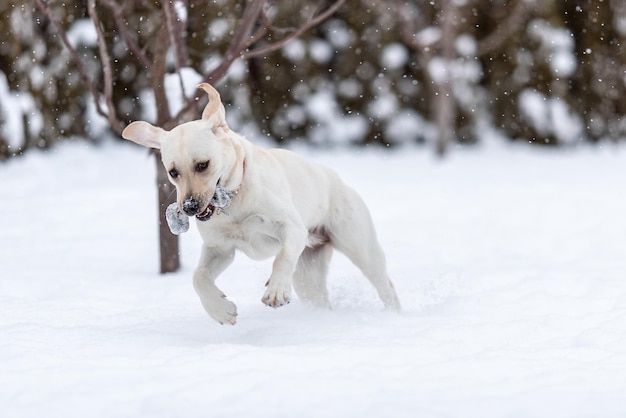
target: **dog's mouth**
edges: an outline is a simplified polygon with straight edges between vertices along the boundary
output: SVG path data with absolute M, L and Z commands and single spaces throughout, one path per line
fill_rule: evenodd
M 226 210 L 229 206 L 233 197 L 237 194 L 237 191 L 233 191 L 226 189 L 218 184 L 211 200 L 203 211 L 195 215 L 198 220 L 203 221 L 208 221 L 215 214 L 222 214 L 229 215 Z
M 215 208 L 211 203 L 209 203 L 205 210 L 200 213 L 196 215 L 195 215 L 198 220 L 203 221 L 208 221 L 212 216 L 214 212 Z

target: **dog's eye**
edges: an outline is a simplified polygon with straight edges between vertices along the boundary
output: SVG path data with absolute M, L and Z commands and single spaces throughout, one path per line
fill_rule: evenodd
M 198 172 L 202 172 L 206 170 L 208 167 L 209 163 L 208 161 L 206 162 L 202 162 L 197 164 L 196 167 L 196 171 Z
M 179 172 L 175 169 L 173 169 L 169 171 L 169 175 L 173 178 L 175 179 L 175 178 L 179 177 Z

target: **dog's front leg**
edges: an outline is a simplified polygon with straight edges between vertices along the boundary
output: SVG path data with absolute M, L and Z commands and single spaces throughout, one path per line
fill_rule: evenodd
M 201 258 L 193 279 L 194 287 L 206 312 L 215 320 L 221 324 L 226 324 L 235 325 L 237 313 L 236 305 L 227 298 L 215 284 L 217 277 L 233 262 L 235 253 L 234 249 L 229 251 L 224 251 L 209 247 L 203 246 Z
M 277 234 L 281 247 L 275 258 L 272 269 L 272 273 L 266 285 L 267 288 L 262 299 L 263 303 L 274 308 L 282 306 L 290 302 L 292 286 L 292 279 L 297 262 L 305 247 L 307 241 L 308 233 L 305 227 L 296 222 L 288 221 L 279 224 L 277 230 Z

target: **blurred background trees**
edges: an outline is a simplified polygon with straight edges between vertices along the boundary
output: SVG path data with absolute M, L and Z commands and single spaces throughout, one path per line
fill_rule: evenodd
M 583 141 L 618 140 L 626 135 L 625 110 L 626 58 L 623 41 L 626 37 L 626 3 L 620 0 L 348 0 L 332 17 L 275 50 L 233 61 L 217 85 L 230 109 L 226 110 L 233 129 L 258 133 L 278 143 L 300 141 L 322 146 L 340 144 L 427 144 L 442 155 L 452 144 L 481 142 L 487 136 L 552 145 L 566 145 Z M 110 103 L 100 103 L 123 125 L 138 118 L 157 122 L 154 93 L 146 66 L 153 66 L 159 53 L 163 60 L 165 88 L 172 114 L 177 114 L 175 91 L 182 96 L 179 79 L 167 77 L 178 69 L 194 83 L 223 63 L 247 2 L 232 0 L 120 1 L 100 0 L 93 2 L 101 18 L 101 29 L 111 46 L 113 92 Z M 6 0 L 0 3 L 0 160 L 36 148 L 44 148 L 74 135 L 97 142 L 112 126 L 97 109 L 68 50 L 64 47 L 52 22 L 33 2 Z M 87 0 L 46 1 L 56 20 L 61 24 L 97 86 L 105 85 L 105 76 Z M 333 2 L 302 0 L 264 6 L 268 35 L 255 45 L 260 47 L 284 36 Z M 166 4 L 181 28 L 183 51 L 160 38 L 159 29 L 168 22 L 157 20 L 155 10 L 164 10 Z M 122 13 L 129 33 L 144 50 L 134 52 L 117 28 L 115 10 Z M 137 56 L 141 51 L 149 60 L 143 63 Z
M 418 143 L 443 156 L 454 144 L 474 144 L 489 140 L 525 142 L 562 147 L 583 142 L 618 141 L 626 137 L 625 111 L 626 59 L 623 42 L 626 37 L 626 3 L 622 0 L 302 0 L 287 2 L 264 0 L 36 0 L 30 1 L 0 0 L 0 161 L 74 137 L 94 142 L 119 135 L 124 126 L 133 120 L 146 120 L 167 129 L 199 116 L 204 97 L 194 86 L 204 80 L 216 85 L 225 101 L 230 126 L 252 139 L 283 144 L 300 142 L 322 147 L 350 145 L 393 146 Z M 163 222 L 164 207 L 173 200 L 173 191 L 157 158 L 157 182 L 159 193 L 161 272 L 178 269 L 178 242 Z

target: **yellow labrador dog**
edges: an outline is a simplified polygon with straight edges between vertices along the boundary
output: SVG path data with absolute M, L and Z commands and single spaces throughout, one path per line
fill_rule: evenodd
M 195 289 L 207 313 L 220 324 L 236 324 L 237 308 L 215 285 L 216 278 L 233 262 L 236 249 L 253 259 L 264 259 L 275 256 L 271 275 L 261 302 L 271 307 L 279 307 L 290 302 L 292 285 L 300 299 L 316 306 L 329 306 L 326 278 L 333 247 L 342 252 L 358 267 L 374 286 L 387 309 L 400 310 L 400 303 L 386 269 L 385 256 L 379 244 L 368 209 L 356 192 L 344 184 L 334 171 L 308 162 L 293 152 L 279 149 L 264 149 L 254 145 L 229 129 L 225 119 L 225 111 L 218 92 L 208 83 L 198 85 L 208 94 L 209 100 L 201 119 L 182 124 L 168 131 L 140 121 L 131 123 L 122 133 L 123 137 L 144 146 L 161 149 L 162 161 L 177 192 L 178 210 L 190 217 L 195 216 L 203 242 L 202 255 L 193 280 Z M 217 190 L 227 191 L 229 204 L 227 210 L 216 203 Z

